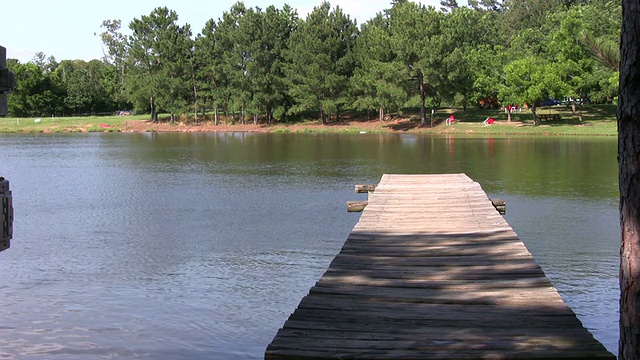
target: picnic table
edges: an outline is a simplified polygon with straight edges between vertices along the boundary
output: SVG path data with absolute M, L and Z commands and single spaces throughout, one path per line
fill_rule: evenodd
M 562 117 L 558 114 L 540 114 L 536 116 L 541 120 L 539 121 L 556 120 L 560 120 L 561 118 Z

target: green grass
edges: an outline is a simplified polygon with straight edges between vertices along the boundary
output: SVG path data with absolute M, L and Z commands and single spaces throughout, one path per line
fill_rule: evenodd
M 564 106 L 548 107 L 537 109 L 537 114 L 551 115 L 556 114 L 560 116 L 561 120 L 541 121 L 538 126 L 533 126 L 532 111 L 524 109 L 520 112 L 512 113 L 512 122 L 507 124 L 507 114 L 502 110 L 469 109 L 465 112 L 461 109 L 443 109 L 436 112 L 435 117 L 437 123 L 433 128 L 427 127 L 427 132 L 465 133 L 488 134 L 558 135 L 592 135 L 613 136 L 617 135 L 616 105 L 584 105 L 581 109 L 578 105 L 575 116 L 569 107 Z M 444 119 L 453 113 L 456 119 L 453 126 L 444 126 Z M 498 122 L 493 125 L 485 126 L 482 122 L 488 117 L 492 117 Z M 583 118 L 581 122 L 578 114 L 582 114 Z M 418 122 L 417 116 L 414 121 Z
M 39 118 L 41 121 L 36 121 L 37 118 L 14 118 L 10 117 L 4 118 L 0 118 L 0 132 L 5 133 L 14 133 L 19 132 L 30 133 L 53 132 L 107 132 L 124 131 L 127 125 L 127 121 L 142 120 L 147 119 L 149 115 L 139 115 L 137 116 L 115 116 L 71 117 L 65 117 Z M 101 124 L 106 126 L 101 128 Z
M 503 110 L 489 110 L 470 108 L 466 110 L 446 108 L 436 110 L 434 114 L 434 124 L 430 127 L 431 119 L 430 109 L 427 115 L 428 127 L 419 127 L 419 115 L 415 110 L 399 115 L 392 115 L 391 119 L 381 123 L 362 116 L 344 115 L 340 123 L 331 123 L 322 128 L 304 129 L 304 125 L 318 125 L 318 120 L 303 117 L 300 122 L 283 123 L 275 122 L 271 131 L 288 133 L 296 131 L 307 132 L 339 132 L 356 133 L 360 131 L 375 132 L 386 132 L 393 130 L 404 132 L 462 134 L 523 135 L 590 135 L 617 136 L 616 105 L 585 105 L 577 108 L 577 113 L 582 113 L 583 121 L 579 120 L 578 114 L 573 114 L 570 108 L 563 106 L 539 108 L 537 114 L 559 114 L 562 120 L 554 121 L 543 121 L 537 126 L 533 126 L 531 111 L 525 109 L 512 115 L 512 123 L 506 123 L 507 115 Z M 0 118 L 0 133 L 86 132 L 110 132 L 127 131 L 129 121 L 149 120 L 149 115 L 126 116 L 80 117 L 43 118 L 37 123 L 34 118 Z M 444 121 L 451 113 L 457 118 L 453 126 L 445 126 Z M 493 125 L 484 127 L 483 122 L 487 117 L 493 117 L 497 122 Z M 302 130 L 288 129 L 290 125 L 302 126 Z M 156 131 L 150 123 L 145 131 Z M 344 122 L 348 123 L 348 128 L 341 126 L 333 126 Z M 161 121 L 168 121 L 168 116 L 160 116 Z M 230 123 L 230 115 L 227 120 L 221 116 L 223 122 Z

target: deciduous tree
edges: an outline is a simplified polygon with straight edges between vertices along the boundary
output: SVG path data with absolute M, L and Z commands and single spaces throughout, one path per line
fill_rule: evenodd
M 538 124 L 536 104 L 549 97 L 559 97 L 569 92 L 570 88 L 563 78 L 566 72 L 563 64 L 553 63 L 546 60 L 540 57 L 529 56 L 524 58 L 512 61 L 505 68 L 505 84 L 501 89 L 499 94 L 501 99 L 506 104 L 514 103 L 519 104 L 529 104 L 532 110 L 534 125 Z
M 101 27 L 105 29 L 100 35 L 100 37 L 106 50 L 103 49 L 104 54 L 103 61 L 116 69 L 115 76 L 112 86 L 114 87 L 112 91 L 116 98 L 115 101 L 120 104 L 127 104 L 125 84 L 126 63 L 128 46 L 127 37 L 121 33 L 121 20 L 116 19 L 114 20 L 103 20 Z
M 127 86 L 133 101 L 139 107 L 146 107 L 150 109 L 153 122 L 158 120 L 157 114 L 160 109 L 171 112 L 172 121 L 175 113 L 185 109 L 191 83 L 189 59 L 192 46 L 190 25 L 181 26 L 177 25 L 178 15 L 165 7 L 153 9 L 150 15 L 135 19 L 129 25 L 132 31 L 128 41 L 129 48 L 127 54 L 130 71 L 126 74 Z
M 38 53 L 33 61 L 23 64 L 13 60 L 8 60 L 8 66 L 10 70 L 14 72 L 17 80 L 16 88 L 8 94 L 8 107 L 9 113 L 15 116 L 25 117 L 30 116 L 59 116 L 64 114 L 64 101 L 65 91 L 55 70 L 58 64 L 54 57 L 47 57 L 42 53 Z

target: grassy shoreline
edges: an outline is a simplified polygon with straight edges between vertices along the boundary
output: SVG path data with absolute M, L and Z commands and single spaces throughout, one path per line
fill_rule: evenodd
M 200 121 L 198 125 L 191 119 L 183 118 L 173 124 L 164 119 L 156 124 L 148 120 L 148 115 L 46 118 L 0 118 L 0 133 L 63 133 L 86 132 L 261 132 L 294 133 L 306 132 L 323 133 L 358 133 L 362 132 L 385 133 L 456 134 L 503 135 L 564 135 L 617 136 L 616 105 L 586 105 L 578 108 L 575 114 L 565 106 L 538 109 L 538 115 L 559 115 L 561 120 L 542 121 L 539 126 L 533 126 L 531 110 L 524 110 L 512 114 L 512 121 L 507 123 L 507 115 L 503 110 L 463 109 L 440 109 L 434 112 L 432 127 L 430 114 L 425 127 L 420 127 L 419 115 L 412 113 L 388 116 L 383 122 L 361 116 L 357 117 L 344 116 L 341 120 L 324 125 L 314 120 L 309 120 L 292 123 L 259 124 L 255 125 L 251 122 L 241 124 L 229 118 L 223 118 L 221 124 L 215 125 L 209 120 Z M 456 120 L 452 126 L 446 126 L 443 120 L 453 114 Z M 482 124 L 487 117 L 495 118 L 495 124 L 488 126 Z M 584 121 L 578 120 L 581 113 Z

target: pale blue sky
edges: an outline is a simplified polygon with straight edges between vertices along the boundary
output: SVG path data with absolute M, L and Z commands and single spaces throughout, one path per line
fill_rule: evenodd
M 50 56 L 54 56 L 58 61 L 76 59 L 88 60 L 102 58 L 102 44 L 97 35 L 102 31 L 100 26 L 103 20 L 121 19 L 124 30 L 128 30 L 128 25 L 132 19 L 147 15 L 157 7 L 165 6 L 179 14 L 179 24 L 190 23 L 194 36 L 201 32 L 207 20 L 220 18 L 237 0 L 112 0 L 102 1 L 80 0 L 6 0 L 0 4 L 0 13 L 2 17 L 0 24 L 0 44 L 7 49 L 7 57 L 17 59 L 23 63 L 30 61 L 38 51 Z M 331 2 L 332 6 L 338 5 L 360 24 L 371 18 L 378 12 L 390 7 L 391 0 L 343 0 Z M 245 0 L 245 6 L 265 8 L 271 5 L 281 8 L 286 2 L 295 9 L 302 18 L 315 7 L 321 4 L 323 0 L 292 0 L 288 1 L 268 0 Z M 440 0 L 424 0 L 423 4 L 439 7 Z

